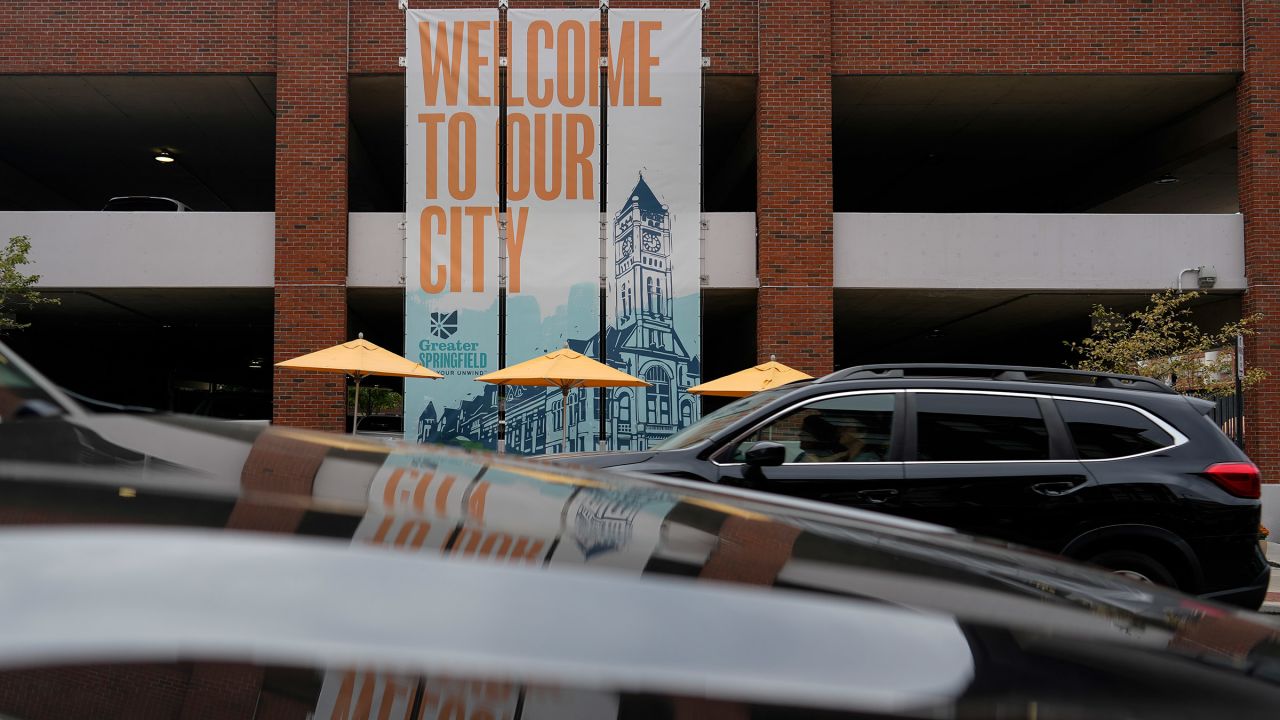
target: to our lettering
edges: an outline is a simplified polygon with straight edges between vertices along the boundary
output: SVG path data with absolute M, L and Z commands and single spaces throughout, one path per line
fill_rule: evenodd
M 439 197 L 439 136 L 443 125 L 446 134 L 445 150 L 448 195 L 455 200 L 467 200 L 473 197 L 476 190 L 477 126 L 474 115 L 462 111 L 447 116 L 442 113 L 420 113 L 417 117 L 425 135 L 425 199 L 435 199 Z
M 343 675 L 329 720 L 356 720 L 365 719 L 390 720 L 392 709 L 398 704 L 404 705 L 413 690 L 413 685 L 401 685 L 391 678 L 372 673 L 360 673 L 349 671 Z M 375 692 L 380 681 L 385 685 L 381 689 L 381 701 L 375 712 L 374 706 Z M 359 685 L 358 696 L 355 692 Z
M 509 200 L 516 202 L 524 201 L 532 193 L 542 200 L 553 200 L 557 198 L 595 200 L 596 186 L 592 153 L 596 146 L 595 123 L 589 115 L 578 114 L 508 112 L 508 132 L 507 157 L 507 187 Z
M 535 564 L 542 560 L 542 553 L 547 544 L 544 540 L 522 536 L 515 536 L 498 532 L 488 532 L 475 528 L 464 528 L 458 535 L 450 552 L 454 555 L 471 556 L 515 563 Z

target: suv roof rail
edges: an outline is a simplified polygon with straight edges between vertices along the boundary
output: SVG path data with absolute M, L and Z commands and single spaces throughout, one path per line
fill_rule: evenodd
M 1031 382 L 1082 385 L 1106 388 L 1138 390 L 1171 394 L 1178 394 L 1175 390 L 1161 381 L 1142 376 L 1058 368 L 997 365 L 929 363 L 904 363 L 900 364 L 877 364 L 856 366 L 836 371 L 816 380 L 820 383 L 844 380 L 916 377 L 957 378 L 974 378 L 1016 382 Z

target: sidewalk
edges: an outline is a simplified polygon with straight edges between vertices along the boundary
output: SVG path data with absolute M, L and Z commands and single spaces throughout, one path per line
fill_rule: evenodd
M 1259 611 L 1271 614 L 1280 614 L 1280 542 L 1273 542 L 1267 541 L 1267 557 L 1272 566 L 1272 574 L 1266 600 Z

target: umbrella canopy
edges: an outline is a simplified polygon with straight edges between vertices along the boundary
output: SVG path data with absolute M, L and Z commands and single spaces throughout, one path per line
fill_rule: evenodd
M 812 379 L 812 376 L 777 362 L 771 357 L 771 361 L 689 388 L 688 392 L 692 394 L 737 397 L 744 397 L 765 390 L 801 380 Z
M 355 340 L 277 363 L 276 367 L 327 372 L 338 372 L 351 375 L 355 380 L 355 407 L 352 425 L 352 435 L 356 432 L 359 419 L 359 399 L 361 379 L 371 375 L 440 379 L 442 375 L 421 365 L 364 340 L 361 332 Z
M 373 375 L 440 379 L 442 375 L 365 340 L 360 335 L 359 339 L 277 363 L 278 367 L 295 369 L 346 373 L 358 378 Z
M 646 382 L 567 348 L 562 348 L 542 356 L 475 378 L 478 381 L 501 385 L 560 387 L 563 391 L 576 387 L 647 386 Z
M 562 425 L 565 441 L 568 437 L 568 393 L 571 388 L 588 387 L 648 386 L 647 382 L 615 369 L 567 348 L 562 348 L 549 353 L 485 375 L 474 378 L 478 381 L 499 385 L 558 387 L 562 394 Z M 499 403 L 500 422 L 504 422 L 504 406 Z

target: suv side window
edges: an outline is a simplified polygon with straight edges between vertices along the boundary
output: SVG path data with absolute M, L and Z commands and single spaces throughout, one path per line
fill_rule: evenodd
M 920 392 L 915 394 L 917 433 L 917 459 L 923 461 L 1023 461 L 1046 460 L 1050 458 L 1049 434 L 1036 398 L 978 394 L 949 394 Z
M 1064 400 L 1055 400 L 1058 409 L 1074 441 L 1078 455 L 1082 459 L 1101 459 L 1131 456 L 1170 446 L 1174 443 L 1174 439 L 1149 418 L 1136 410 L 1118 405 Z
M 895 397 L 891 392 L 845 396 L 820 400 L 804 406 L 759 429 L 736 447 L 731 456 L 734 462 L 744 461 L 746 451 L 756 443 L 764 441 L 779 443 L 788 448 L 787 463 L 834 462 L 877 462 L 887 460 L 892 437 Z

